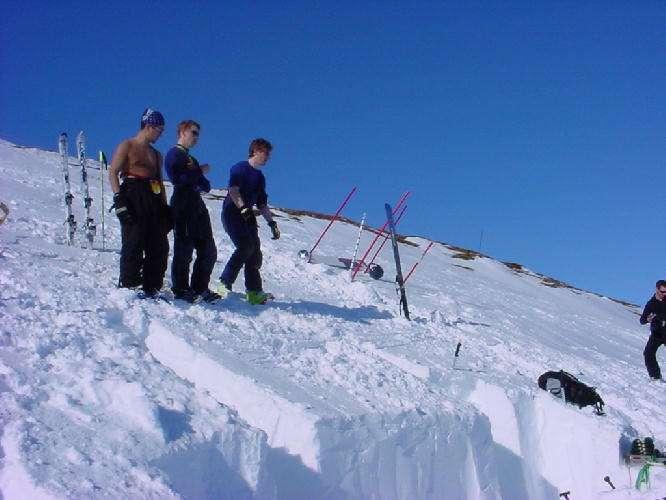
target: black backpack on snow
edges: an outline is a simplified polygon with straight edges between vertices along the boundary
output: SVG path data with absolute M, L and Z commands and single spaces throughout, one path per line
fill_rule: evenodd
M 561 370 L 559 372 L 551 371 L 546 372 L 538 378 L 538 384 L 541 389 L 547 390 L 556 396 L 563 397 L 565 401 L 576 405 L 580 408 L 590 405 L 594 405 L 598 415 L 604 414 L 603 409 L 604 403 L 594 387 L 588 386 L 569 373 Z

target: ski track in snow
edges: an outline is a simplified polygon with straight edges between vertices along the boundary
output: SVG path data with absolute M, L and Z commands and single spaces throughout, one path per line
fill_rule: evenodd
M 236 293 L 213 305 L 136 299 L 134 292 L 116 289 L 120 235 L 116 219 L 106 216 L 106 250 L 102 252 L 99 215 L 99 170 L 89 170 L 95 220 L 98 226 L 95 251 L 83 249 L 83 208 L 79 171 L 70 157 L 70 171 L 78 229 L 76 246 L 66 246 L 59 157 L 56 153 L 17 147 L 0 140 L 0 198 L 11 210 L 0 234 L 0 498 L 388 498 L 476 498 L 547 499 L 569 489 L 572 498 L 655 498 L 666 495 L 666 470 L 653 469 L 651 491 L 636 492 L 619 457 L 621 444 L 634 437 L 654 435 L 660 449 L 666 448 L 666 384 L 648 384 L 641 353 L 649 331 L 637 323 L 637 309 L 579 290 L 547 287 L 530 271 L 519 273 L 492 259 L 459 260 L 455 250 L 437 243 L 406 285 L 413 322 L 400 317 L 394 285 L 363 276 L 350 284 L 348 271 L 322 264 L 308 264 L 295 258 L 299 249 L 309 248 L 326 221 L 276 211 L 283 238 L 272 242 L 263 224 L 264 284 L 277 298 L 265 307 L 250 306 Z M 597 388 L 606 403 L 607 417 L 597 417 L 590 409 L 564 405 L 536 387 L 536 379 L 543 371 L 565 369 Z M 350 256 L 358 228 L 337 222 L 316 252 L 326 256 Z M 218 251 L 214 282 L 232 248 L 219 223 L 220 201 L 208 200 Z M 410 238 L 417 246 L 399 245 L 405 269 L 419 258 L 426 239 Z M 388 277 L 392 275 L 392 251 L 387 245 L 378 259 Z M 617 489 L 612 492 L 602 478 L 609 474 Z M 375 236 L 364 230 L 361 249 Z M 461 355 L 453 364 L 456 343 L 462 342 Z

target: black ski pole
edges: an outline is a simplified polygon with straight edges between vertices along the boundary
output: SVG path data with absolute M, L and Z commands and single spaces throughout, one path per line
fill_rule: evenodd
M 457 344 L 454 356 L 453 367 L 455 370 L 457 360 L 459 355 L 459 353 L 461 346 L 461 342 L 457 342 L 459 343 Z
M 604 477 L 604 481 L 610 485 L 611 489 L 616 489 L 609 477 L 608 475 Z

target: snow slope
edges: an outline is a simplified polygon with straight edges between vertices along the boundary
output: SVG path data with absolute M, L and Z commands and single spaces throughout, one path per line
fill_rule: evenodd
M 93 250 L 84 249 L 81 231 L 74 247 L 65 245 L 63 192 L 58 154 L 0 142 L 0 198 L 11 210 L 0 234 L 0 498 L 444 499 L 556 499 L 567 490 L 571 499 L 666 497 L 666 470 L 652 470 L 651 490 L 639 493 L 631 486 L 638 470 L 628 470 L 620 460 L 620 451 L 633 437 L 655 435 L 658 448 L 666 448 L 666 384 L 648 383 L 641 354 L 649 331 L 637 323 L 639 308 L 565 286 L 522 268 L 436 242 L 407 285 L 412 322 L 400 317 L 393 283 L 361 277 L 351 284 L 347 271 L 323 264 L 308 264 L 296 258 L 298 250 L 310 247 L 327 222 L 321 218 L 275 209 L 283 237 L 273 242 L 263 224 L 264 284 L 277 298 L 267 306 L 249 306 L 238 293 L 214 305 L 136 299 L 134 292 L 116 288 L 120 240 L 117 220 L 106 216 L 106 250 L 101 250 L 101 227 Z M 543 371 L 565 369 L 597 388 L 607 404 L 607 417 L 564 404 L 537 388 L 536 379 Z M 351 256 L 358 228 L 351 223 L 336 223 L 317 253 L 322 256 Z M 220 195 L 207 198 L 218 246 L 217 278 L 233 247 L 219 224 Z M 405 269 L 416 262 L 429 240 L 412 237 L 399 248 Z M 70 157 L 76 219 L 84 219 L 79 171 Z M 95 218 L 99 220 L 99 164 L 90 161 Z M 378 259 L 389 277 L 393 274 L 389 244 Z M 454 369 L 453 354 L 458 341 L 463 345 Z M 364 230 L 361 248 L 375 236 Z M 608 475 L 617 489 L 612 491 L 603 478 Z M 106 185 L 106 207 L 112 202 Z

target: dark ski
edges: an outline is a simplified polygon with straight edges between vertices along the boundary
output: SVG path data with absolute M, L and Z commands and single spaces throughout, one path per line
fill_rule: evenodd
M 331 257 L 318 254 L 312 258 L 307 250 L 301 250 L 298 254 L 299 259 L 303 260 L 311 264 L 323 264 L 329 266 L 348 270 L 352 269 L 352 259 L 341 257 Z M 383 268 L 377 264 L 371 264 L 366 271 L 371 278 L 377 280 L 381 279 L 384 273 Z
M 402 272 L 397 239 L 396 240 L 395 226 L 392 209 L 388 202 L 385 206 L 387 217 L 389 233 L 390 234 L 394 257 L 396 270 L 396 279 L 395 279 L 400 298 L 400 305 L 404 314 L 405 318 L 409 320 L 410 318 L 406 294 Z

